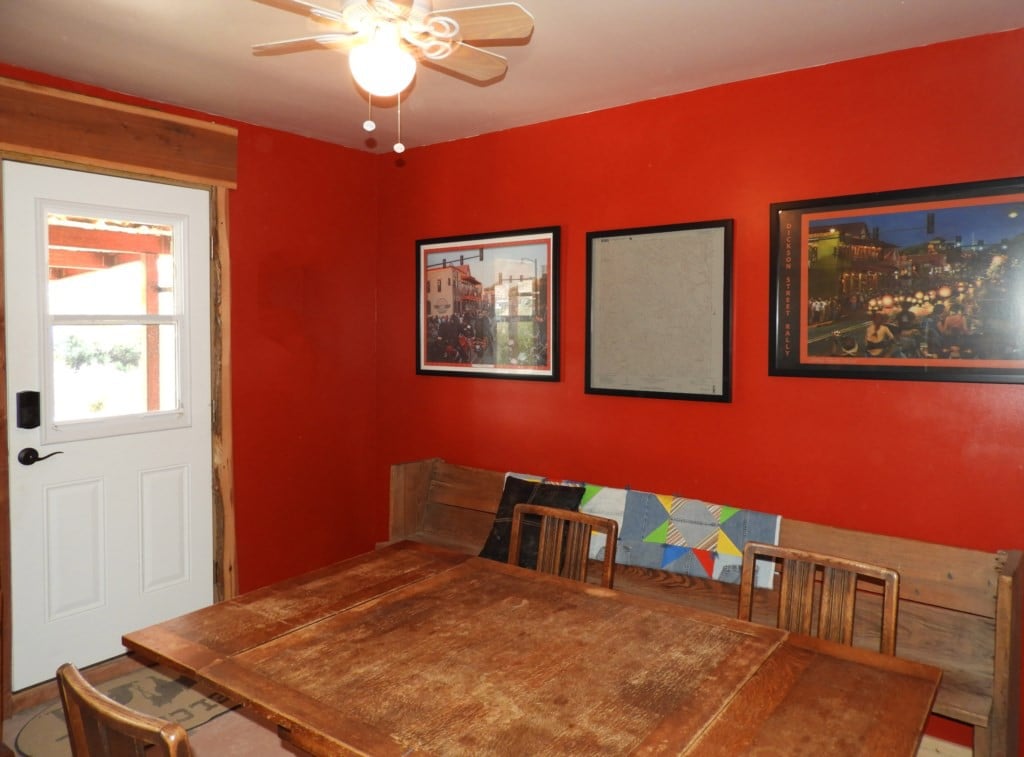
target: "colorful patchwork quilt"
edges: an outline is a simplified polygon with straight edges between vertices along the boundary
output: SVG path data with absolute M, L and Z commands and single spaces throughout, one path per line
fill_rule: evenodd
M 597 486 L 587 484 L 580 510 L 616 520 L 619 525 L 619 540 L 616 557 L 616 563 L 659 569 L 732 583 L 739 583 L 744 545 L 748 540 L 777 544 L 781 520 L 779 516 L 676 496 Z M 605 535 L 594 533 L 591 544 L 591 558 L 603 558 Z M 758 570 L 758 586 L 772 579 Z

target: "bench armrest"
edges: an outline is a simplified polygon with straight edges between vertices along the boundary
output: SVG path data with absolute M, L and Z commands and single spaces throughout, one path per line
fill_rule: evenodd
M 1024 607 L 1024 554 L 1019 549 L 999 552 L 1002 563 L 999 573 L 997 592 L 996 634 L 994 676 L 993 686 L 994 702 L 991 723 L 992 754 L 1014 755 L 1019 753 L 1019 723 L 1021 703 L 1021 614 Z

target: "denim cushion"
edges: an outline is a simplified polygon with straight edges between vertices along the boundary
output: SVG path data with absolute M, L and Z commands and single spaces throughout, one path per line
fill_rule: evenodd
M 508 561 L 512 519 L 515 505 L 525 503 L 543 505 L 571 511 L 578 511 L 586 488 L 579 485 L 562 485 L 510 475 L 506 477 L 502 495 L 489 536 L 479 556 L 502 562 Z M 535 567 L 539 542 L 539 517 L 527 515 L 522 526 L 519 565 L 531 569 Z

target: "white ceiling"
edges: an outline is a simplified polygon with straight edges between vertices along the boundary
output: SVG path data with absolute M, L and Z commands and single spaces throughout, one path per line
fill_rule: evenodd
M 964 37 L 1024 27 L 1024 0 L 519 0 L 535 18 L 535 33 L 526 45 L 489 48 L 509 58 L 509 72 L 502 81 L 481 87 L 420 66 L 416 81 L 402 104 L 402 141 L 409 147 L 438 143 L 754 77 Z M 324 50 L 256 58 L 249 46 L 324 31 L 305 18 L 250 0 L 0 0 L 0 61 L 142 97 L 375 152 L 387 152 L 395 140 L 395 108 L 375 108 L 375 141 L 361 129 L 368 105 L 352 84 L 343 53 Z M 434 10 L 482 4 L 487 0 L 434 0 Z M 323 6 L 338 9 L 341 0 L 323 0 Z

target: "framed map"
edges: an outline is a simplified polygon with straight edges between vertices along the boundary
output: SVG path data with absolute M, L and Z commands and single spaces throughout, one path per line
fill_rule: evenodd
M 729 402 L 731 398 L 731 289 L 732 219 L 587 233 L 587 303 L 585 389 L 586 393 Z

